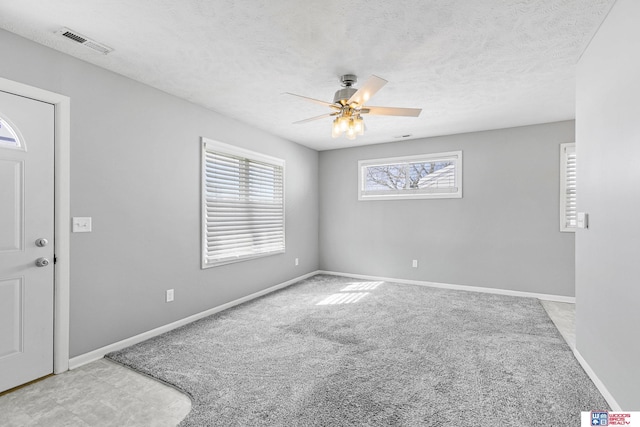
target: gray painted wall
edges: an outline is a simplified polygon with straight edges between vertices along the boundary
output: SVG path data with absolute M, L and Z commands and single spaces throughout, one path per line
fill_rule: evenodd
M 574 121 L 390 143 L 320 152 L 320 269 L 340 272 L 570 296 L 574 296 L 574 234 L 559 232 L 559 143 L 574 142 Z M 357 201 L 357 160 L 451 151 L 463 149 L 463 199 L 372 201 Z M 420 262 L 417 269 L 411 267 L 413 258 Z
M 71 97 L 71 212 L 73 216 L 92 216 L 93 233 L 71 235 L 71 272 L 70 353 L 73 357 L 233 300 L 315 270 L 318 266 L 318 155 L 315 151 L 273 136 L 162 92 L 34 43 L 7 32 L 0 30 L 0 44 L 4 58 L 0 76 Z M 200 269 L 200 136 L 251 149 L 286 160 L 286 254 L 204 270 Z M 175 302 L 168 304 L 164 302 L 165 289 L 175 288 Z M 300 258 L 300 266 L 294 267 L 294 257 Z
M 93 216 L 93 233 L 71 235 L 71 357 L 76 356 L 241 297 L 320 268 L 334 271 L 573 296 L 573 233 L 559 233 L 558 205 L 559 143 L 574 141 L 574 122 L 568 122 L 401 142 L 319 153 L 299 146 L 162 92 L 0 30 L 0 46 L 13 61 L 2 64 L 0 76 L 70 96 L 72 107 L 71 187 L 72 216 Z M 286 198 L 287 254 L 205 270 L 200 270 L 200 192 L 199 187 L 200 135 L 286 159 L 287 163 Z M 464 199 L 357 202 L 357 160 L 362 159 L 463 149 L 464 153 Z M 176 302 L 164 303 L 164 290 L 175 288 Z M 410 268 L 412 258 L 420 261 L 419 269 Z M 294 267 L 294 257 L 300 257 L 300 266 Z
M 636 0 L 618 0 L 579 62 L 577 76 L 577 168 L 578 210 L 590 214 L 589 230 L 578 230 L 576 238 L 577 349 L 624 410 L 640 410 L 640 343 L 638 330 L 640 323 L 640 223 L 634 222 L 640 209 L 640 90 L 638 77 L 640 73 L 640 55 L 637 48 L 640 32 L 637 19 L 640 15 L 640 3 Z

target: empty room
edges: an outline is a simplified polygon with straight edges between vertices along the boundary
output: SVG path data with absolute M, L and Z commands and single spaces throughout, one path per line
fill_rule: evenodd
M 533 426 L 640 425 L 640 225 L 630 221 L 640 208 L 640 60 L 640 3 L 635 0 L 340 1 L 160 1 L 0 0 L 0 426 Z

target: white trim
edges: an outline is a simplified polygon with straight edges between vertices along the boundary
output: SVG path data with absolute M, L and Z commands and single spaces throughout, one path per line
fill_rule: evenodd
M 203 150 L 214 151 L 219 151 L 228 154 L 257 161 L 285 167 L 285 160 L 267 155 L 262 153 L 239 147 L 233 145 L 210 139 L 205 137 L 201 137 L 201 141 L 203 145 Z
M 6 79 L 0 77 L 0 90 L 49 103 L 54 105 L 55 117 L 55 158 L 54 162 L 55 172 L 55 234 L 54 238 L 55 244 L 54 250 L 56 258 L 54 281 L 54 349 L 53 372 L 57 374 L 67 371 L 69 367 L 69 285 L 70 272 L 69 268 L 70 212 L 70 98 L 66 96 Z
M 534 298 L 543 300 L 570 303 L 575 303 L 575 297 L 562 296 L 558 295 L 546 294 L 491 288 L 463 285 L 449 284 L 433 282 L 412 280 L 391 278 L 356 274 L 328 271 L 320 271 L 317 274 L 324 274 L 349 277 L 359 279 L 375 281 L 383 281 L 422 286 L 466 291 L 505 295 L 512 296 Z
M 69 369 L 75 369 L 86 364 L 102 358 L 105 354 L 128 347 L 203 318 L 235 306 L 260 297 L 275 291 L 289 286 L 300 281 L 319 274 L 319 271 L 314 271 L 279 284 L 224 304 L 154 329 L 100 348 L 84 354 L 75 357 L 69 360 Z
M 580 364 L 594 384 L 610 406 L 613 411 L 619 412 L 623 410 L 606 387 L 593 370 L 577 349 L 574 348 L 573 351 L 574 355 Z

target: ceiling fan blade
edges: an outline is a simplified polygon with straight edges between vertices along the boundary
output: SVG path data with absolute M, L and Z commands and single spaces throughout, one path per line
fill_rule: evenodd
M 346 104 L 356 103 L 361 106 L 365 103 L 379 90 L 385 85 L 386 85 L 388 81 L 372 74 L 364 83 L 349 99 Z
M 295 124 L 300 124 L 317 120 L 324 118 L 334 116 L 338 114 L 336 113 L 328 113 L 326 114 L 325 114 L 317 116 L 302 120 L 294 122 L 292 123 Z
M 415 108 L 406 108 L 386 107 L 382 107 L 368 106 L 361 109 L 360 113 L 363 114 L 377 115 L 400 116 L 418 117 L 423 109 Z
M 310 102 L 312 102 L 320 105 L 327 106 L 333 108 L 340 109 L 335 104 L 327 102 L 312 98 L 287 92 L 282 93 L 285 94 L 293 96 L 304 99 Z

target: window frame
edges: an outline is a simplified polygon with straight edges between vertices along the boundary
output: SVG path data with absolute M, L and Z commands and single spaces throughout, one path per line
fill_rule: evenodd
M 560 229 L 561 232 L 575 232 L 577 228 L 577 206 L 575 211 L 576 217 L 576 225 L 568 225 L 567 216 L 567 201 L 568 197 L 567 192 L 567 171 L 569 158 L 569 154 L 573 153 L 573 154 L 576 159 L 576 167 L 577 169 L 576 142 L 572 142 L 570 143 L 566 143 L 560 144 L 560 207 L 559 211 Z M 577 195 L 576 186 L 574 183 L 574 199 L 577 200 Z
M 358 201 L 379 200 L 393 200 L 426 199 L 463 198 L 463 192 L 462 170 L 463 166 L 463 154 L 462 150 L 447 152 L 429 153 L 417 155 L 361 160 L 358 161 Z M 450 192 L 435 192 L 431 193 L 419 192 L 410 189 L 398 190 L 395 192 L 387 194 L 371 194 L 367 195 L 364 189 L 366 169 L 372 166 L 379 166 L 395 164 L 405 164 L 420 162 L 449 161 L 451 160 L 455 161 L 455 173 L 456 191 Z
M 201 168 L 200 172 L 201 188 L 201 268 L 205 269 L 259 258 L 278 254 L 285 253 L 286 249 L 286 219 L 285 174 L 285 160 L 257 152 L 203 137 L 201 137 Z M 272 166 L 280 167 L 282 171 L 282 203 L 281 207 L 282 217 L 282 245 L 281 249 L 265 251 L 233 257 L 224 258 L 217 261 L 209 260 L 208 255 L 207 226 L 208 219 L 207 212 L 207 184 L 206 180 L 207 152 L 212 152 L 224 155 L 238 157 L 250 161 L 268 164 Z

